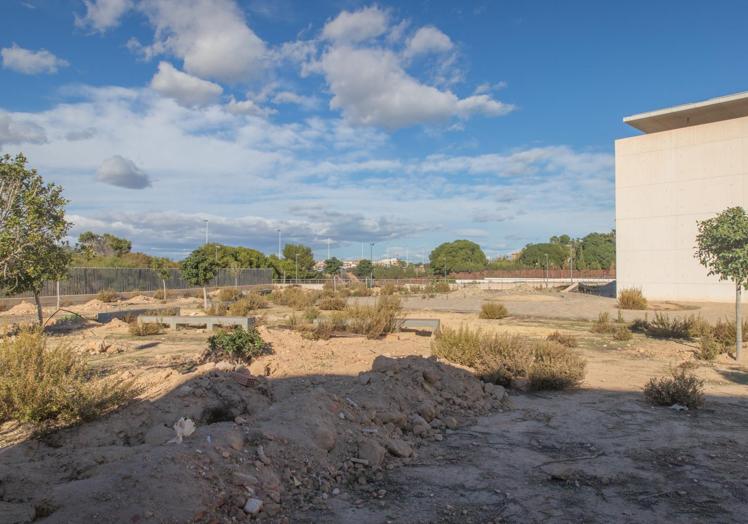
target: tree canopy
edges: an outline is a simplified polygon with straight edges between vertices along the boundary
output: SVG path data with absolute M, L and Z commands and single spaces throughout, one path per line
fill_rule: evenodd
M 476 271 L 485 269 L 488 261 L 485 254 L 477 243 L 467 240 L 454 240 L 456 241 L 443 243 L 433 250 L 429 255 L 430 265 L 433 273 L 441 273 L 446 269 L 447 273 L 467 271 Z
M 37 306 L 38 319 L 41 325 L 43 321 L 39 295 L 45 281 L 61 279 L 66 272 L 70 257 L 64 241 L 71 225 L 65 218 L 65 208 L 67 201 L 62 195 L 62 188 L 52 183 L 46 183 L 36 170 L 27 168 L 27 159 L 20 153 L 14 159 L 5 154 L 0 161 L 0 288 L 10 294 L 33 292 Z
M 712 218 L 698 222 L 696 256 L 702 265 L 708 269 L 708 274 L 717 276 L 721 280 L 730 280 L 741 286 L 748 288 L 748 217 L 743 207 L 733 207 L 725 210 Z
M 325 260 L 324 265 L 324 272 L 328 274 L 334 274 L 338 273 L 343 266 L 343 262 L 334 256 L 329 259 Z

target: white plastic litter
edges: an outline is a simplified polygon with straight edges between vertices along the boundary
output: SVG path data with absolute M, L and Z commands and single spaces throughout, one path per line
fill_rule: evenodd
M 688 411 L 688 407 L 680 404 L 678 404 L 677 403 L 670 406 L 670 410 L 671 409 L 675 411 Z
M 187 437 L 193 434 L 195 430 L 195 424 L 191 419 L 182 417 L 173 426 L 176 433 L 176 437 L 168 442 L 171 443 L 175 443 L 179 444 L 182 443 L 184 437 Z

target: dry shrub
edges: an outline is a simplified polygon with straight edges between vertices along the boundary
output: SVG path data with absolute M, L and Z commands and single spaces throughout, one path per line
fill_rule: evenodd
M 105 289 L 98 293 L 96 298 L 102 302 L 106 303 L 110 303 L 115 302 L 120 299 L 120 295 L 115 291 L 111 289 Z
M 620 341 L 628 341 L 632 339 L 633 335 L 627 327 L 622 325 L 619 325 L 614 327 L 613 334 L 613 339 Z
M 726 348 L 735 345 L 737 336 L 736 329 L 736 325 L 735 321 L 726 320 L 724 321 L 720 320 L 711 328 L 710 333 L 715 340 Z M 744 342 L 748 341 L 748 320 L 744 320 L 742 328 L 742 338 Z
M 533 390 L 561 390 L 571 388 L 580 384 L 584 380 L 586 363 L 583 358 L 563 345 L 553 342 L 544 341 L 535 343 L 533 349 L 533 361 L 528 371 L 529 388 Z
M 160 290 L 155 291 L 152 296 L 156 300 L 166 300 L 167 297 L 163 289 L 158 289 Z
M 233 288 L 223 288 L 219 290 L 217 297 L 219 301 L 224 302 L 232 302 L 237 300 L 241 298 L 243 294 L 240 290 Z
M 184 290 L 182 293 L 182 297 L 187 298 L 196 298 L 203 299 L 203 293 L 202 289 L 187 289 L 189 290 Z
M 448 293 L 451 291 L 451 287 L 449 283 L 444 281 L 433 281 L 427 286 L 425 291 L 428 293 Z
M 346 320 L 346 330 L 352 333 L 366 335 L 368 339 L 378 338 L 397 329 L 399 322 L 399 316 L 401 312 L 401 304 L 399 298 L 394 296 L 380 296 L 374 306 L 370 306 L 356 305 L 347 307 L 344 313 Z
M 392 283 L 388 283 L 386 284 L 380 288 L 379 294 L 382 295 L 387 295 L 387 296 L 396 294 L 398 290 L 396 286 Z
M 299 287 L 286 287 L 279 290 L 274 290 L 271 294 L 270 298 L 273 303 L 289 307 L 296 310 L 302 310 L 314 304 L 320 293 L 308 292 Z
M 267 307 L 267 300 L 257 293 L 251 293 L 246 296 L 240 298 L 230 305 L 227 312 L 231 316 L 248 316 L 253 311 Z
M 500 319 L 504 318 L 509 315 L 507 308 L 503 304 L 496 302 L 490 302 L 482 304 L 480 313 L 478 318 L 485 319 Z
M 537 341 L 518 335 L 487 333 L 462 326 L 458 329 L 442 328 L 432 343 L 432 352 L 437 356 L 475 369 L 477 375 L 484 380 L 509 386 L 512 380 L 521 378 L 528 379 L 530 388 L 538 390 L 547 389 L 564 389 L 578 385 L 583 380 L 585 371 L 585 360 L 569 348 L 553 341 Z
M 320 299 L 317 305 L 318 305 L 319 309 L 326 311 L 341 311 L 345 309 L 347 303 L 345 299 L 339 296 L 333 296 L 325 296 Z
M 212 302 L 208 308 L 208 309 L 204 310 L 207 315 L 212 316 L 226 316 L 228 311 L 228 306 L 221 302 Z
M 612 333 L 615 328 L 611 323 L 609 314 L 606 312 L 602 312 L 598 314 L 598 318 L 593 324 L 591 331 L 595 333 L 599 333 L 603 334 Z
M 310 323 L 319 318 L 320 314 L 320 310 L 313 306 L 310 306 L 305 309 L 304 314 L 304 320 Z
M 570 348 L 574 348 L 578 346 L 578 341 L 576 336 L 569 334 L 563 334 L 559 331 L 555 331 L 546 337 L 546 340 L 553 341 Z
M 36 424 L 49 423 L 59 423 L 64 424 L 90 420 L 119 406 L 135 396 L 137 391 L 130 382 L 94 378 L 83 357 L 75 352 L 70 346 L 64 345 L 49 347 L 44 336 L 37 332 L 23 332 L 14 338 L 5 338 L 0 345 L 0 422 L 14 420 Z
M 651 378 L 644 388 L 644 395 L 647 400 L 654 405 L 669 406 L 676 404 L 682 405 L 692 409 L 702 406 L 704 402 L 703 381 L 683 368 L 672 370 L 671 376 Z
M 134 336 L 150 336 L 160 334 L 164 331 L 161 324 L 155 323 L 140 323 L 136 321 L 130 323 L 128 327 L 129 333 Z
M 692 337 L 690 333 L 695 317 L 691 316 L 682 318 L 676 317 L 670 317 L 666 314 L 660 313 L 656 313 L 654 320 L 648 322 L 644 329 L 644 333 L 648 336 L 654 338 L 665 338 L 689 340 Z
M 623 289 L 619 292 L 618 299 L 618 307 L 622 309 L 635 310 L 643 310 L 647 308 L 647 300 L 643 295 L 641 289 L 632 287 Z
M 358 284 L 351 287 L 350 292 L 351 297 L 367 297 L 373 295 L 373 289 L 369 288 L 364 284 Z

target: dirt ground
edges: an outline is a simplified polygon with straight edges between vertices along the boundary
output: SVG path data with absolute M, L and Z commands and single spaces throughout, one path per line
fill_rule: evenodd
M 136 402 L 97 421 L 38 436 L 15 424 L 0 425 L 0 522 L 357 522 L 744 522 L 748 511 L 748 440 L 748 370 L 725 357 L 711 364 L 694 360 L 695 343 L 647 339 L 641 334 L 624 343 L 590 332 L 590 320 L 608 308 L 615 316 L 614 301 L 586 295 L 518 290 L 405 299 L 407 315 L 414 318 L 439 318 L 445 326 L 463 325 L 543 337 L 555 330 L 576 335 L 587 362 L 587 378 L 577 391 L 528 393 L 483 385 L 466 370 L 431 358 L 429 335 L 396 333 L 378 341 L 349 336 L 314 342 L 276 325 L 290 310 L 274 307 L 263 312 L 261 332 L 274 351 L 248 366 L 194 363 L 209 337 L 202 329 L 188 329 L 145 337 L 131 337 L 125 323 L 89 324 L 53 336 L 53 340 L 80 347 L 99 371 L 135 378 L 145 389 Z M 707 400 L 703 408 L 684 412 L 645 404 L 641 391 L 647 380 L 685 361 L 694 361 L 696 373 L 705 380 Z M 476 318 L 481 302 L 500 299 L 513 316 L 497 321 Z M 728 306 L 680 305 L 681 313 L 721 319 L 729 312 Z M 173 425 L 183 416 L 196 422 L 196 431 L 176 444 Z M 182 299 L 183 312 L 198 313 L 196 302 Z M 262 501 L 262 510 L 253 515 L 250 500 Z M 6 313 L 0 321 L 10 322 L 26 316 Z M 92 303 L 80 313 L 111 307 Z

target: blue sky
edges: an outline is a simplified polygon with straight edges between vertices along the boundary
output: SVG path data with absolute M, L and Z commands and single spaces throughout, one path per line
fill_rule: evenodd
M 333 254 L 342 258 L 360 256 L 361 242 L 375 242 L 375 257 L 409 255 L 417 261 L 439 242 L 464 237 L 478 242 L 491 257 L 564 232 L 577 236 L 614 227 L 613 140 L 637 133 L 621 123 L 622 116 L 745 90 L 748 80 L 744 59 L 748 39 L 743 28 L 748 6 L 741 2 L 662 1 L 658 2 L 386 2 L 259 0 L 7 0 L 0 5 L 0 152 L 24 152 L 45 177 L 64 186 L 75 234 L 87 229 L 131 237 L 137 250 L 181 258 L 203 240 L 203 220 L 209 219 L 212 240 L 275 252 L 279 228 L 286 240 L 310 244 L 322 258 L 330 238 Z

